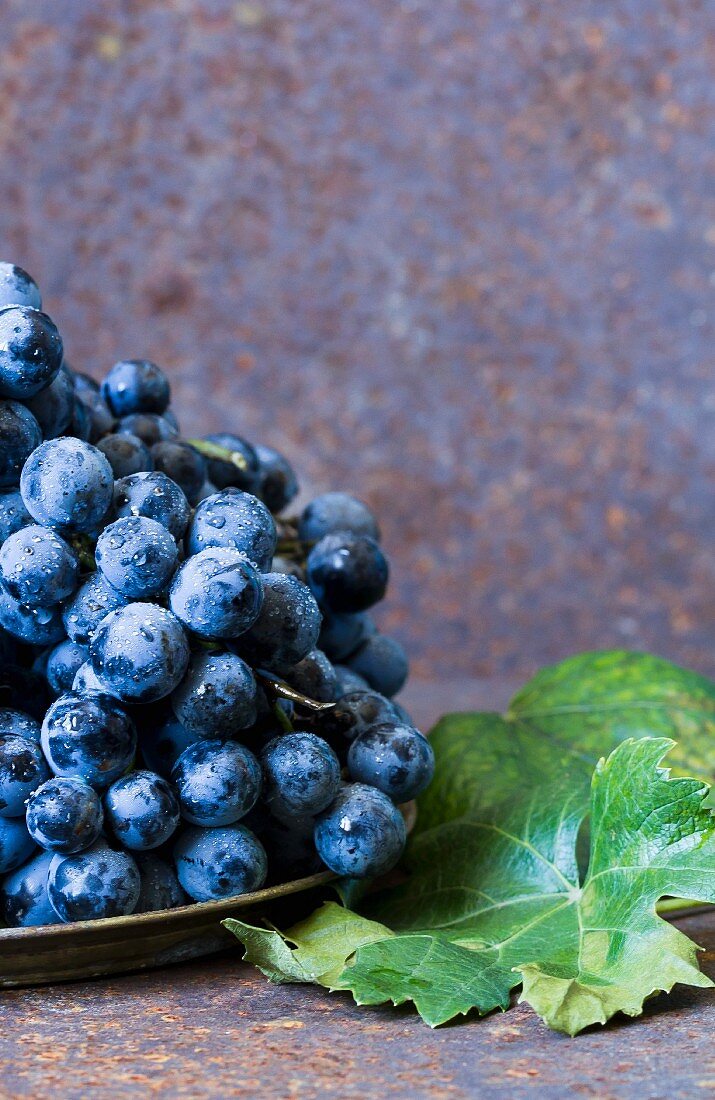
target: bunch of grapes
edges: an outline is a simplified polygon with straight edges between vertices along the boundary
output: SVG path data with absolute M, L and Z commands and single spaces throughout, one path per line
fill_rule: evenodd
M 343 493 L 322 494 L 294 518 L 280 518 L 299 492 L 294 470 L 279 452 L 229 433 L 182 440 L 165 375 L 149 360 L 119 361 L 99 384 L 65 363 L 59 330 L 43 311 L 37 284 L 14 264 L 0 264 L 0 862 L 2 915 L 9 926 L 88 920 L 232 896 L 325 869 L 354 878 L 377 876 L 394 866 L 405 844 L 405 822 L 399 810 L 430 782 L 434 763 L 429 744 L 394 698 L 405 682 L 408 664 L 400 644 L 378 632 L 369 611 L 385 594 L 389 569 L 375 517 L 363 503 Z

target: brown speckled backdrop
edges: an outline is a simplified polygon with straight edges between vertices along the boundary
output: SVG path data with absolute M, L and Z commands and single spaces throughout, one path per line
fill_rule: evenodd
M 185 426 L 197 430 L 226 426 L 286 448 L 310 492 L 343 485 L 370 500 L 381 513 L 396 578 L 381 620 L 408 642 L 420 677 L 516 676 L 578 648 L 623 644 L 648 648 L 715 672 L 715 564 L 711 539 L 715 461 L 715 390 L 712 381 L 715 268 L 715 10 L 708 0 L 513 0 L 248 0 L 44 0 L 4 0 L 0 57 L 0 251 L 36 273 L 74 364 L 99 374 L 118 356 L 147 355 L 168 366 Z

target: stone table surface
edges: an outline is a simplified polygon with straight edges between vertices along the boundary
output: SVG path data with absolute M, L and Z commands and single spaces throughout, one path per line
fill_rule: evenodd
M 547 1030 L 526 1005 L 430 1031 L 409 1008 L 357 1008 L 347 996 L 307 986 L 273 986 L 253 968 L 239 962 L 237 952 L 154 972 L 0 993 L 0 1098 L 57 1096 L 69 1100 L 147 1096 L 219 1100 L 236 1095 L 311 1098 L 335 1097 L 504 1098 L 597 1098 L 603 1100 L 689 1100 L 715 1091 L 715 991 L 681 987 L 650 1002 L 642 1019 L 620 1019 L 571 1039 Z M 427 725 L 457 698 L 460 706 L 501 707 L 512 686 L 504 681 L 455 685 L 415 684 L 405 696 L 421 723 Z M 678 926 L 704 949 L 699 959 L 705 972 L 715 979 L 715 912 L 682 917 Z

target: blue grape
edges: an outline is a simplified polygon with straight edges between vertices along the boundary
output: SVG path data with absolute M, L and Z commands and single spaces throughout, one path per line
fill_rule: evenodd
M 244 469 L 227 460 L 219 459 L 208 459 L 208 478 L 219 490 L 230 487 L 236 487 L 254 494 L 260 483 L 260 463 L 254 448 L 242 438 L 230 433 L 215 433 L 204 437 L 207 441 L 218 445 L 240 456 L 245 465 Z
M 371 690 L 359 690 L 346 694 L 338 700 L 335 707 L 315 717 L 322 735 L 339 743 L 352 741 L 366 730 L 376 725 L 396 720 L 398 716 L 396 705 L 378 693 Z
M 188 444 L 178 440 L 156 442 L 150 450 L 155 469 L 165 474 L 180 486 L 190 504 L 194 505 L 198 503 L 207 473 L 206 461 L 202 455 Z
M 190 900 L 180 884 L 175 868 L 152 852 L 135 852 L 134 857 L 139 869 L 141 881 L 139 900 L 134 910 L 134 914 L 167 910 L 188 904 Z
M 8 537 L 33 522 L 23 503 L 21 495 L 18 489 L 12 489 L 0 493 L 0 547 Z
M 109 584 L 127 599 L 140 599 L 158 595 L 166 588 L 178 565 L 178 552 L 175 540 L 166 528 L 154 520 L 141 516 L 121 517 L 107 526 L 99 537 L 96 546 L 96 566 Z M 2 551 L 0 551 L 0 576 L 2 564 Z
M 352 742 L 348 754 L 348 766 L 352 780 L 378 788 L 395 802 L 406 802 L 418 796 L 428 785 L 434 773 L 434 754 L 426 738 L 414 728 L 393 722 L 374 726 L 364 731 Z
M 118 699 L 107 687 L 105 683 L 99 679 L 94 671 L 91 660 L 87 659 L 77 670 L 73 680 L 70 689 L 74 694 L 83 695 L 90 693 L 106 694 Z
M 337 679 L 334 668 L 326 656 L 319 649 L 314 649 L 301 661 L 294 666 L 285 676 L 286 681 L 296 690 L 311 699 L 324 702 L 332 702 L 336 699 L 337 691 Z
M 374 877 L 390 870 L 397 862 L 404 848 L 406 837 L 405 823 L 399 811 L 385 794 L 370 786 L 356 783 L 345 785 L 331 805 L 316 820 L 314 838 L 318 853 L 328 868 L 341 877 L 362 878 Z
M 12 819 L 0 817 L 0 874 L 7 874 L 24 864 L 36 850 L 36 844 L 28 831 L 24 818 L 18 818 Z
M 117 517 L 144 516 L 162 524 L 178 542 L 184 537 L 189 521 L 191 509 L 184 493 L 169 477 L 159 471 L 134 474 L 116 481 L 114 493 L 114 504 Z
M 180 426 L 176 415 L 172 408 L 166 408 L 162 414 L 163 419 L 175 430 L 178 436 L 180 433 Z
M 260 889 L 267 876 L 267 860 L 265 850 L 257 837 L 244 826 L 235 826 L 206 829 L 198 827 L 188 828 L 177 841 L 173 852 L 179 880 L 186 893 L 196 901 L 200 902 L 231 897 Z
M 51 383 L 60 369 L 63 353 L 62 340 L 56 327 L 47 315 L 36 309 L 25 306 L 11 306 L 0 310 L 0 397 L 22 400 L 31 398 Z
M 117 429 L 118 433 L 129 433 L 138 437 L 149 447 L 161 441 L 177 439 L 179 433 L 171 421 L 160 415 L 151 413 L 136 413 L 122 417 L 119 421 Z
M 294 469 L 285 456 L 271 447 L 257 444 L 255 451 L 259 464 L 258 486 L 256 492 L 272 513 L 277 514 L 287 507 L 298 494 L 299 488 Z
M 114 430 L 115 420 L 107 404 L 101 396 L 98 385 L 94 379 L 80 372 L 76 372 L 74 376 L 75 393 L 76 397 L 85 410 L 88 422 L 88 437 L 90 442 L 95 443 Z
M 104 455 L 90 444 L 74 438 L 61 437 L 43 443 L 33 451 L 23 467 L 20 485 L 25 506 L 38 523 L 71 531 L 91 532 L 102 522 L 112 502 L 114 482 L 111 466 Z
M 111 613 L 99 625 L 90 643 L 90 655 L 95 673 L 115 696 L 130 703 L 142 703 L 153 702 L 170 694 L 182 680 L 189 664 L 189 645 L 182 626 L 171 612 L 152 603 L 131 603 Z
M 115 364 L 108 373 L 101 385 L 101 393 L 114 414 L 120 418 L 135 413 L 163 413 L 169 404 L 170 396 L 170 385 L 164 373 L 156 364 L 147 360 L 135 359 L 121 361 Z
M 49 439 L 66 433 L 72 421 L 74 413 L 75 391 L 74 380 L 64 364 L 51 383 L 33 397 L 26 400 L 26 406 L 37 420 L 44 438 Z
M 299 519 L 298 534 L 302 541 L 310 543 L 318 542 L 326 536 L 338 533 L 351 533 L 355 535 L 366 536 L 376 541 L 380 541 L 380 530 L 376 519 L 371 511 L 363 502 L 343 492 L 328 492 L 316 498 L 306 506 Z
M 40 723 L 30 714 L 8 707 L 2 707 L 0 711 L 0 738 L 7 736 L 13 736 L 22 737 L 39 744 L 41 732 Z
M 257 721 L 256 684 L 252 671 L 242 659 L 233 653 L 198 651 L 192 657 L 187 674 L 171 696 L 171 703 L 177 717 L 187 730 L 204 734 L 205 738 L 228 738 L 253 725 Z
M 89 656 L 87 648 L 79 645 L 68 638 L 54 646 L 47 656 L 46 671 L 46 677 L 51 688 L 59 694 L 70 691 L 79 668 L 87 661 Z
M 99 837 L 103 822 L 102 803 L 94 789 L 80 779 L 70 777 L 50 778 L 32 793 L 28 801 L 26 819 L 27 827 L 33 840 L 44 849 L 65 854 L 72 854 L 91 846 Z
M 115 782 L 107 791 L 104 797 L 106 820 L 118 841 L 127 849 L 142 851 L 155 849 L 167 841 L 174 833 L 179 823 L 179 804 L 173 790 L 164 778 L 152 772 L 144 770 L 133 772 Z
M 81 400 L 75 397 L 72 420 L 65 435 L 89 443 L 93 430 L 93 419 L 89 409 Z
M 5 922 L 9 927 L 24 927 L 49 925 L 57 922 L 57 917 L 50 903 L 47 888 L 49 868 L 54 858 L 53 853 L 41 852 L 5 877 L 0 888 L 0 909 Z
M 52 907 L 63 923 L 127 915 L 133 912 L 138 902 L 141 883 L 137 864 L 129 853 L 112 850 L 106 842 L 100 839 L 92 847 L 74 855 L 55 855 L 50 865 L 48 877 L 48 893 Z
M 339 533 L 326 536 L 312 548 L 307 560 L 307 580 L 320 605 L 332 612 L 343 613 L 352 613 L 366 610 L 384 597 L 389 573 L 388 563 L 379 546 L 371 537 Z
M 260 794 L 262 781 L 260 764 L 252 752 L 240 743 L 230 741 L 204 740 L 189 746 L 176 761 L 171 776 L 178 795 L 182 818 L 193 824 L 210 827 L 234 824 L 253 808 Z
M 30 608 L 11 597 L 6 591 L 0 588 L 0 627 L 19 640 L 29 644 L 44 647 L 54 645 L 64 637 L 65 633 L 59 606 Z
M 308 587 L 294 577 L 278 573 L 267 573 L 262 576 L 264 595 L 262 606 L 256 621 L 240 637 L 236 643 L 238 649 L 255 666 L 280 674 L 287 673 L 292 667 L 305 658 L 315 648 L 320 631 L 321 615 L 316 601 Z
M 332 661 L 338 662 L 344 661 L 352 655 L 366 639 L 376 632 L 376 628 L 369 614 L 363 612 L 354 614 L 329 614 L 324 616 L 321 629 L 318 645 Z
M 109 462 L 116 480 L 130 476 L 135 473 L 150 472 L 154 469 L 154 463 L 149 449 L 143 441 L 129 432 L 106 435 L 97 442 L 97 449 L 103 453 Z
M 321 738 L 312 733 L 302 731 L 275 738 L 263 750 L 260 757 L 264 779 L 264 798 L 272 813 L 282 820 L 293 816 L 308 815 L 314 816 L 326 809 L 336 796 L 340 787 L 340 763 L 333 749 Z
M 52 771 L 56 776 L 82 779 L 97 790 L 106 788 L 128 769 L 134 758 L 137 742 L 136 728 L 132 720 L 115 699 L 105 694 L 93 693 L 81 696 L 71 691 L 57 699 L 49 708 L 43 722 L 41 740 L 43 751 Z
M 233 639 L 248 629 L 257 619 L 263 599 L 263 586 L 260 574 L 238 551 L 229 548 L 211 547 L 187 559 L 180 567 L 172 583 L 169 594 L 169 604 L 173 613 L 186 627 L 203 638 Z
M 408 658 L 402 645 L 394 639 L 380 634 L 375 634 L 365 640 L 356 652 L 349 659 L 349 667 L 363 677 L 374 690 L 387 697 L 392 697 L 400 691 L 407 680 L 409 669 Z
M 51 607 L 69 598 L 79 585 L 79 566 L 74 553 L 63 539 L 53 531 L 39 525 L 33 524 L 22 528 L 7 539 L 0 549 L 0 581 L 11 597 L 29 607 Z
M 127 600 L 108 584 L 100 572 L 95 572 L 85 580 L 73 597 L 63 608 L 62 617 L 65 630 L 70 639 L 77 644 L 85 647 L 89 646 L 96 629 L 108 614 L 126 605 Z
M 314 842 L 314 819 L 311 815 L 289 817 L 284 822 L 269 814 L 260 831 L 256 829 L 257 834 L 266 851 L 271 881 L 277 883 L 315 874 L 326 869 L 317 853 Z M 254 828 L 247 818 L 245 824 L 250 828 Z
M 19 266 L 8 262 L 0 262 L 0 310 L 10 306 L 25 306 L 40 311 L 42 304 L 41 295 L 37 284 L 27 272 Z
M 341 699 L 346 695 L 358 691 L 362 691 L 369 690 L 369 683 L 347 666 L 336 664 L 334 667 L 337 680 L 337 693 L 336 698 Z
M 0 488 L 12 488 L 19 485 L 23 467 L 28 458 L 42 442 L 42 432 L 36 419 L 26 407 L 17 402 L 0 400 Z
M 189 528 L 187 538 L 187 553 L 196 554 L 209 547 L 226 547 L 239 551 L 262 572 L 268 572 L 277 543 L 277 535 L 275 521 L 266 507 L 258 498 L 235 488 L 229 488 L 203 499 L 197 507 Z
M 189 731 L 171 712 L 160 717 L 153 714 L 141 719 L 139 729 L 139 742 L 144 761 L 149 768 L 165 778 L 169 776 L 176 761 L 183 751 L 190 745 L 205 738 L 205 733 Z
M 34 790 L 49 777 L 50 773 L 39 745 L 23 736 L 9 734 L 0 738 L 0 817 L 13 818 L 24 816 L 26 801 Z

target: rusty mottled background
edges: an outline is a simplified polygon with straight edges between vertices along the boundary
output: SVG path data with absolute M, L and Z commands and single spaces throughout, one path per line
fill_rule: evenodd
M 705 0 L 512 0 L 248 0 L 101 0 L 4 0 L 0 57 L 0 232 L 2 253 L 36 274 L 75 365 L 100 374 L 119 356 L 148 355 L 169 368 L 185 428 L 197 431 L 226 426 L 284 448 L 301 470 L 306 492 L 346 486 L 374 504 L 381 514 L 396 576 L 381 620 L 409 644 L 420 677 L 516 676 L 581 647 L 643 646 L 715 673 L 712 527 L 715 419 L 712 361 L 715 270 L 715 8 Z

